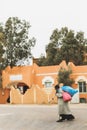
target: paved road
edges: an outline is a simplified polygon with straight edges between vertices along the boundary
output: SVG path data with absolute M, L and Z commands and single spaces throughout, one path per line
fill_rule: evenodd
M 0 130 L 87 130 L 87 104 L 83 104 L 84 103 L 80 104 L 70 104 L 71 111 L 72 111 L 76 118 L 74 121 L 66 121 L 58 123 L 56 122 L 57 118 L 57 105 L 0 105 Z

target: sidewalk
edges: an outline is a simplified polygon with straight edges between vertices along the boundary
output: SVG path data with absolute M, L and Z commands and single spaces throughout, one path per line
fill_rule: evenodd
M 58 123 L 56 122 L 57 118 L 57 104 L 55 105 L 7 105 L 9 104 L 4 105 L 0 105 L 0 130 L 75 130 L 73 129 L 80 130 L 87 130 L 87 104 L 83 104 L 83 103 L 81 104 L 70 104 L 70 106 L 71 110 L 76 118 L 74 121 L 66 121 Z

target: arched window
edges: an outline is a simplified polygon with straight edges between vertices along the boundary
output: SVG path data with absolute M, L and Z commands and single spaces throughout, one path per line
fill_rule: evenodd
M 52 82 L 48 80 L 46 81 L 45 82 L 45 87 L 52 87 Z
M 54 79 L 52 77 L 48 76 L 44 77 L 44 79 L 42 80 L 42 84 L 47 88 L 48 88 L 52 87 L 54 83 Z
M 80 93 L 87 92 L 87 88 L 86 83 L 85 81 L 80 81 L 78 82 L 79 90 Z

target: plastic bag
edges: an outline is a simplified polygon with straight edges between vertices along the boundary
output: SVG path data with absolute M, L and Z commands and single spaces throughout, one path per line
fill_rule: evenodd
M 79 91 L 69 86 L 63 86 L 62 89 L 63 91 L 67 92 L 72 96 L 78 92 Z
M 71 96 L 68 92 L 64 92 L 63 90 L 62 97 L 63 95 L 63 100 L 65 101 L 69 101 L 73 98 Z

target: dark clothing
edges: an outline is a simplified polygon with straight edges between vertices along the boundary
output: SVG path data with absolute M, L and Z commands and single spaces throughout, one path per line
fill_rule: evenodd
M 7 103 L 10 103 L 10 95 L 7 99 Z
M 56 85 L 55 87 L 56 93 L 58 93 L 59 85 Z

